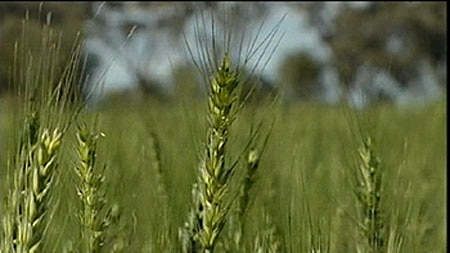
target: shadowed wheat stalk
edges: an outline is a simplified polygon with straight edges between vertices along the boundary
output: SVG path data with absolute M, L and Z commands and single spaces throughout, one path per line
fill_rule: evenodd
M 158 243 L 164 251 L 169 252 L 173 251 L 173 246 L 170 241 L 171 235 L 171 229 L 169 221 L 170 218 L 169 213 L 170 209 L 167 183 L 166 183 L 162 166 L 161 150 L 160 143 L 158 136 L 152 131 L 150 138 L 150 152 L 152 167 L 154 174 L 157 186 L 156 190 L 160 199 L 161 203 L 161 226 L 162 228 L 160 232 L 157 239 Z
M 254 243 L 254 248 L 253 252 L 262 253 L 279 253 L 285 251 L 281 236 L 279 227 L 276 223 L 276 218 L 270 209 L 278 195 L 274 185 L 275 181 L 271 180 L 267 190 L 268 191 L 267 195 L 269 196 L 264 200 L 263 204 L 263 213 L 262 211 L 263 219 L 263 226 L 262 230 L 258 231 L 255 238 Z
M 247 154 L 245 168 L 245 173 L 239 183 L 239 191 L 233 211 L 230 215 L 228 223 L 228 227 L 225 228 L 225 233 L 224 238 L 219 245 L 220 252 L 237 252 L 242 250 L 246 214 L 250 205 L 250 192 L 255 182 L 256 172 L 258 168 L 260 160 L 260 153 L 255 149 L 251 149 Z
M 253 186 L 255 182 L 255 175 L 260 163 L 260 153 L 255 149 L 253 149 L 248 152 L 246 167 L 246 173 L 244 177 L 243 181 L 240 186 L 240 194 L 237 209 L 234 217 L 236 225 L 233 239 L 235 250 L 238 250 L 242 248 L 242 238 L 244 234 L 245 220 L 249 205 L 250 201 L 250 191 Z

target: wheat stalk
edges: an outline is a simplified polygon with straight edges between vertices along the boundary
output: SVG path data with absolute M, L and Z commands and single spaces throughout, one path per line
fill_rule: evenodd
M 51 192 L 54 185 L 55 172 L 57 168 L 57 153 L 61 145 L 62 132 L 56 129 L 52 132 L 45 128 L 42 134 L 35 134 L 39 137 L 36 139 L 29 138 L 30 142 L 22 145 L 19 155 L 19 164 L 21 169 L 16 169 L 13 180 L 13 188 L 8 195 L 6 213 L 3 222 L 4 227 L 3 232 L 4 237 L 3 248 L 3 252 L 40 252 L 42 249 L 42 242 L 47 226 L 46 220 L 49 212 L 51 199 Z
M 235 117 L 232 110 L 237 98 L 236 88 L 240 82 L 237 73 L 232 70 L 230 64 L 230 59 L 226 53 L 222 62 L 211 82 L 208 98 L 208 124 L 206 146 L 206 151 L 199 167 L 197 184 L 194 188 L 193 194 L 195 210 L 191 211 L 191 217 L 187 227 L 192 232 L 185 232 L 185 237 L 189 238 L 185 244 L 184 252 L 199 252 L 212 253 L 219 237 L 225 225 L 230 206 L 227 202 L 226 197 L 229 190 L 229 185 L 231 177 L 233 173 L 233 167 L 226 167 L 225 162 L 226 151 L 225 150 L 228 139 L 229 129 Z
M 247 211 L 250 198 L 250 191 L 253 186 L 255 182 L 255 174 L 259 166 L 260 158 L 260 153 L 255 149 L 251 149 L 248 153 L 246 164 L 246 173 L 240 188 L 240 194 L 237 208 L 236 212 L 235 221 L 237 225 L 234 232 L 234 239 L 235 249 L 240 249 L 242 246 L 242 238 L 244 234 L 245 215 Z
M 33 110 L 33 113 L 29 113 L 26 117 L 23 126 L 23 130 L 18 149 L 13 159 L 8 161 L 8 168 L 13 174 L 7 174 L 7 183 L 10 184 L 8 194 L 5 199 L 6 201 L 2 223 L 3 223 L 2 230 L 2 252 L 13 252 L 16 247 L 17 230 L 19 226 L 17 222 L 21 220 L 20 215 L 23 204 L 23 197 L 26 185 L 25 178 L 25 172 L 30 163 L 29 159 L 29 155 L 33 146 L 35 146 L 39 140 L 39 135 L 40 119 L 37 112 Z
M 229 187 L 229 183 L 232 173 L 232 168 L 225 168 L 225 149 L 228 138 L 229 129 L 234 119 L 232 112 L 232 107 L 237 98 L 235 90 L 239 83 L 238 75 L 231 68 L 230 58 L 225 54 L 222 64 L 211 83 L 211 89 L 208 98 L 208 103 L 209 115 L 206 154 L 199 169 L 199 191 L 200 199 L 199 218 L 200 216 L 198 239 L 202 247 L 202 251 L 210 253 L 214 251 L 214 247 L 219 236 L 226 222 L 226 216 L 229 210 L 229 206 L 225 202 L 225 196 Z
M 357 175 L 358 185 L 355 192 L 359 205 L 360 216 L 359 225 L 359 229 L 360 233 L 365 240 L 369 251 L 374 253 L 383 252 L 384 242 L 383 234 L 384 226 L 381 208 L 381 186 L 382 174 L 380 170 L 380 162 L 379 158 L 373 150 L 371 137 L 367 137 L 359 151 L 360 165 Z
M 79 162 L 74 169 L 80 180 L 77 190 L 79 198 L 81 202 L 81 209 L 78 215 L 82 226 L 82 232 L 81 236 L 85 252 L 99 252 L 104 245 L 106 229 L 111 223 L 111 217 L 107 216 L 103 217 L 101 212 L 105 209 L 106 200 L 103 185 L 105 179 L 104 172 L 105 167 L 98 171 L 95 170 L 96 151 L 97 141 L 101 134 L 93 134 L 88 128 L 85 123 L 78 127 L 77 138 L 77 150 Z
M 264 222 L 263 220 L 264 227 L 262 231 L 257 234 L 254 243 L 254 252 L 263 253 L 276 253 L 283 252 L 283 246 L 281 243 L 280 232 L 278 227 L 275 223 L 274 216 L 269 211 L 269 206 L 276 201 L 273 201 L 277 194 L 273 185 L 275 181 L 272 181 L 269 189 L 268 195 L 268 199 L 264 201 L 263 208 L 264 208 L 263 212 Z
M 208 120 L 205 152 L 202 155 L 201 162 L 198 168 L 197 181 L 192 188 L 193 207 L 190 212 L 188 221 L 179 233 L 182 245 L 182 252 L 206 252 L 210 253 L 214 252 L 219 240 L 218 239 L 231 216 L 230 211 L 238 194 L 238 188 L 232 187 L 232 180 L 235 170 L 237 160 L 226 167 L 225 163 L 227 155 L 226 149 L 230 128 L 235 119 L 237 114 L 242 108 L 254 89 L 243 95 L 242 87 L 248 83 L 258 70 L 259 64 L 263 63 L 262 71 L 267 63 L 278 44 L 271 45 L 284 17 L 262 38 L 260 36 L 262 24 L 255 35 L 246 30 L 246 23 L 239 23 L 238 19 L 230 17 L 235 14 L 219 8 L 215 10 L 220 13 L 222 26 L 216 26 L 215 14 L 211 13 L 210 31 L 207 27 L 207 22 L 202 11 L 194 26 L 196 49 L 197 56 L 195 55 L 185 36 L 186 47 L 195 67 L 199 70 L 208 90 L 207 100 L 208 104 Z M 240 37 L 235 41 L 233 30 L 238 26 Z M 245 36 L 249 34 L 253 36 L 246 45 Z M 229 55 L 233 53 L 233 69 L 231 69 L 231 60 Z M 248 65 L 254 65 L 245 71 L 243 67 L 248 67 Z M 252 141 L 247 145 L 246 150 Z
M 60 51 L 61 36 L 55 36 L 54 30 L 50 28 L 50 18 L 42 27 L 42 36 L 40 44 L 35 41 L 37 48 L 32 47 L 28 36 L 29 30 L 29 14 L 27 10 L 23 23 L 21 39 L 14 44 L 14 56 L 12 84 L 19 97 L 22 106 L 16 116 L 25 118 L 17 128 L 22 131 L 18 140 L 14 155 L 8 158 L 8 173 L 7 183 L 10 189 L 7 195 L 2 228 L 2 252 L 42 252 L 47 244 L 43 238 L 52 233 L 47 230 L 53 217 L 50 212 L 58 203 L 53 200 L 53 190 L 56 186 L 56 177 L 58 170 L 62 137 L 83 107 L 75 93 L 77 77 L 79 63 L 81 55 L 81 46 L 74 47 L 70 54 L 70 58 L 64 69 L 59 69 L 58 59 Z M 73 45 L 79 45 L 78 39 Z

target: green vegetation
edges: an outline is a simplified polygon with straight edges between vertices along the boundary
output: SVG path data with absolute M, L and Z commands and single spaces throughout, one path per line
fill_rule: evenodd
M 214 75 L 204 77 L 209 90 L 206 100 L 186 100 L 178 104 L 165 104 L 151 100 L 138 104 L 114 104 L 99 111 L 86 109 L 70 84 L 77 82 L 79 47 L 75 46 L 62 73 L 54 70 L 57 46 L 48 39 L 36 53 L 30 53 L 26 44 L 17 44 L 14 83 L 21 89 L 17 96 L 2 98 L 0 125 L 1 141 L 1 252 L 296 252 L 406 252 L 446 252 L 446 104 L 442 102 L 420 108 L 398 109 L 382 104 L 357 113 L 344 106 L 331 108 L 310 103 L 285 106 L 269 101 L 251 105 L 239 97 L 238 89 L 246 77 L 241 76 L 225 53 L 206 67 Z M 47 23 L 42 38 L 52 35 Z
M 258 168 L 251 177 L 254 181 L 248 195 L 248 206 L 244 208 L 243 231 L 238 240 L 242 252 L 255 252 L 255 244 L 268 243 L 270 230 L 279 237 L 286 252 L 306 252 L 323 242 L 328 244 L 329 252 L 356 252 L 354 246 L 361 244 L 357 232 L 353 232 L 360 216 L 352 191 L 357 189 L 346 173 L 349 155 L 358 159 L 358 145 L 354 145 L 355 139 L 348 133 L 347 120 L 341 110 L 334 108 L 324 108 L 305 104 L 287 108 L 279 113 L 266 149 L 258 164 Z M 118 106 L 99 113 L 99 128 L 106 134 L 98 144 L 97 164 L 108 164 L 104 171 L 109 199 L 120 205 L 124 224 L 120 230 L 114 230 L 121 236 L 130 240 L 125 248 L 137 252 L 180 252 L 176 232 L 184 223 L 191 204 L 191 186 L 195 181 L 195 169 L 198 165 L 198 143 L 203 137 L 202 107 L 192 105 L 188 113 L 181 107 L 168 107 L 150 103 L 146 106 L 134 107 Z M 446 171 L 446 111 L 444 103 L 424 108 L 398 111 L 388 107 L 374 108 L 362 116 L 376 118 L 377 153 L 383 175 L 382 207 L 385 227 L 390 227 L 390 233 L 384 232 L 384 241 L 399 244 L 397 252 L 446 252 L 446 212 L 445 193 Z M 71 170 L 74 166 L 74 160 L 66 158 L 59 162 L 60 179 L 65 185 L 58 184 L 59 191 L 52 191 L 60 209 L 53 214 L 52 230 L 48 232 L 50 238 L 56 238 L 55 233 L 61 233 L 61 237 L 56 240 L 46 239 L 46 250 L 61 251 L 70 239 L 78 237 L 76 212 L 75 179 Z M 252 126 L 252 114 L 257 113 L 267 113 L 267 108 L 244 109 L 232 132 L 246 135 Z M 17 128 L 6 119 L 10 107 L 2 105 L 2 119 L 2 142 L 6 140 Z M 160 158 L 154 155 L 152 131 L 160 141 Z M 8 146 L 2 146 L 2 176 L 5 176 L 6 156 Z M 230 138 L 234 147 L 246 144 L 232 134 Z M 244 173 L 247 165 L 241 163 L 236 169 Z M 229 149 L 234 155 L 240 149 Z M 225 231 L 221 234 L 224 239 L 229 232 Z M 69 146 L 71 138 L 64 138 Z

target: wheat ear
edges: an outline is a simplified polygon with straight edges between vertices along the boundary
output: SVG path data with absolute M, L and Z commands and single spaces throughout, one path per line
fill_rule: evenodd
M 380 162 L 379 158 L 373 150 L 371 137 L 367 137 L 359 151 L 360 164 L 357 176 L 358 186 L 355 193 L 359 204 L 360 218 L 359 229 L 360 233 L 366 242 L 363 247 L 368 247 L 368 252 L 375 253 L 382 252 L 384 240 L 383 239 L 383 231 L 384 227 L 380 205 L 381 203 L 381 186 L 382 174 L 380 168 Z
M 62 133 L 56 128 L 52 133 L 47 128 L 40 134 L 34 133 L 38 137 L 31 143 L 24 144 L 21 148 L 21 155 L 23 159 L 22 169 L 18 169 L 14 176 L 14 188 L 9 196 L 10 198 L 10 208 L 9 218 L 15 219 L 3 224 L 8 223 L 7 231 L 12 240 L 12 244 L 3 249 L 9 252 L 40 252 L 42 249 L 42 242 L 46 228 L 48 212 L 50 207 L 51 193 L 53 187 L 55 174 L 57 167 L 57 153 L 60 148 L 61 144 Z
M 82 226 L 81 237 L 84 244 L 84 252 L 99 252 L 103 246 L 105 241 L 105 233 L 109 222 L 102 217 L 101 213 L 105 206 L 106 202 L 105 194 L 103 190 L 104 176 L 104 167 L 99 171 L 95 171 L 96 150 L 98 135 L 91 132 L 85 124 L 78 126 L 77 139 L 77 150 L 79 162 L 75 168 L 75 171 L 79 178 L 79 184 L 77 188 L 79 198 L 81 202 L 81 209 L 78 215 Z
M 187 225 L 182 239 L 185 241 L 183 252 L 197 252 L 212 253 L 226 222 L 230 207 L 230 203 L 227 203 L 226 196 L 229 190 L 230 181 L 233 173 L 233 167 L 225 167 L 226 146 L 230 127 L 235 117 L 233 110 L 233 106 L 237 99 L 236 87 L 238 86 L 239 82 L 238 74 L 230 68 L 230 59 L 226 53 L 221 64 L 212 79 L 209 87 L 208 102 L 208 125 L 206 143 L 206 149 L 198 171 L 198 183 L 194 185 L 193 192 L 194 203 L 195 209 L 190 212 L 190 220 Z

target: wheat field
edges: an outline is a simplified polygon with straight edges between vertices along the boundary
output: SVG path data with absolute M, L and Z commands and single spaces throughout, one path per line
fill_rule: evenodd
M 1 238 L 1 252 L 255 252 L 343 252 L 389 253 L 394 252 L 446 252 L 446 101 L 409 108 L 398 108 L 384 103 L 361 111 L 355 111 L 345 105 L 331 107 L 312 103 L 285 104 L 276 97 L 257 104 L 244 100 L 242 85 L 250 79 L 233 61 L 231 45 L 225 45 L 223 53 L 200 55 L 207 94 L 201 99 L 185 99 L 171 104 L 150 100 L 137 104 L 114 102 L 110 106 L 97 110 L 87 108 L 73 87 L 77 81 L 78 64 L 82 59 L 77 46 L 60 73 L 52 63 L 58 51 L 57 42 L 42 40 L 41 52 L 27 54 L 27 41 L 16 44 L 17 55 L 15 83 L 20 83 L 17 95 L 1 99 Z M 44 30 L 44 39 L 54 36 Z

